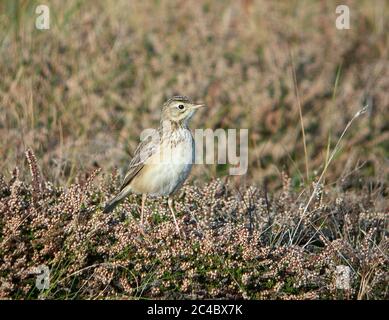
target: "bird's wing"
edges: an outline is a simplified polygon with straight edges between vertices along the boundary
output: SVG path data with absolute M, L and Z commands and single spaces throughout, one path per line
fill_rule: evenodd
M 134 156 L 131 161 L 123 182 L 120 188 L 120 191 L 124 189 L 133 179 L 144 166 L 144 163 L 155 153 L 157 149 L 159 144 L 159 140 L 152 136 L 149 136 L 141 142 L 138 146 L 135 151 Z

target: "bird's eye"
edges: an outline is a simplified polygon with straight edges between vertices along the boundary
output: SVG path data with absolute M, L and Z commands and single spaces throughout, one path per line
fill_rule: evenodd
M 185 109 L 185 106 L 181 104 L 179 106 L 178 104 L 178 109 L 183 110 Z

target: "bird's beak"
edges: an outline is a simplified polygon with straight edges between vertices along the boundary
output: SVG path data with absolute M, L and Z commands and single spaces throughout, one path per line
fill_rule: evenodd
M 198 105 L 193 105 L 192 107 L 193 109 L 197 109 L 202 107 L 206 107 L 206 105 L 204 104 L 196 104 Z

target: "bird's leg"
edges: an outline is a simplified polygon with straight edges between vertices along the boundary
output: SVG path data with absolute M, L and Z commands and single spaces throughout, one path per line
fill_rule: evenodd
M 142 194 L 142 198 L 141 211 L 141 224 L 143 227 L 144 213 L 144 208 L 147 196 L 146 194 Z
M 177 232 L 180 236 L 180 231 L 177 220 L 176 221 L 175 212 L 173 198 L 169 196 L 168 199 L 168 205 L 173 217 L 174 222 L 176 227 Z

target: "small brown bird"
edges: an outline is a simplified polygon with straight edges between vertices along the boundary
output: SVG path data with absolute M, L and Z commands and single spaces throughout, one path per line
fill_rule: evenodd
M 188 97 L 182 96 L 176 96 L 171 98 L 163 105 L 160 126 L 158 130 L 155 134 L 149 136 L 139 144 L 130 163 L 128 171 L 120 188 L 118 195 L 109 202 L 104 209 L 104 213 L 111 212 L 129 193 L 142 194 L 141 219 L 141 224 L 143 224 L 144 207 L 147 195 L 156 196 L 168 196 L 168 203 L 178 233 L 180 233 L 179 227 L 176 219 L 172 196 L 181 186 L 188 176 L 195 159 L 195 149 L 193 137 L 188 127 L 188 123 L 191 118 L 197 109 L 206 105 L 202 104 L 195 104 Z

